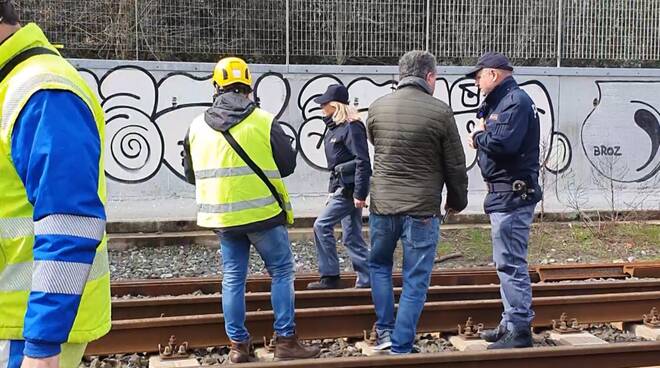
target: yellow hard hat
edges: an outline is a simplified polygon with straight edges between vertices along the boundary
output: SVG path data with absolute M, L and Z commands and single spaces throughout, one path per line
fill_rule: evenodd
M 240 83 L 251 87 L 252 81 L 252 77 L 247 63 L 239 57 L 227 57 L 222 59 L 216 64 L 213 75 L 213 79 L 221 89 L 236 83 Z

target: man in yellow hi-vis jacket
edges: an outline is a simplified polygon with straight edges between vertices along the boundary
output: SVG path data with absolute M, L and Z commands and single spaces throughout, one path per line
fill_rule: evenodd
M 110 286 L 105 231 L 105 179 L 103 165 L 104 113 L 95 96 L 72 65 L 63 59 L 36 24 L 19 25 L 11 1 L 0 1 L 0 368 L 69 368 L 78 366 L 87 343 L 106 334 L 110 328 Z
M 250 361 L 251 338 L 245 326 L 245 283 L 247 275 L 250 246 L 254 245 L 261 256 L 272 278 L 271 299 L 275 317 L 274 328 L 276 335 L 275 359 L 311 358 L 319 355 L 319 347 L 308 347 L 300 344 L 295 334 L 294 309 L 294 263 L 286 225 L 293 223 L 293 215 L 287 191 L 282 178 L 292 174 L 295 168 L 296 153 L 274 116 L 259 108 L 250 98 L 252 77 L 247 64 L 239 58 L 231 57 L 220 60 L 214 71 L 213 77 L 216 93 L 213 106 L 192 122 L 184 142 L 184 166 L 188 182 L 195 183 L 198 209 L 198 225 L 216 230 L 220 238 L 223 263 L 222 302 L 226 333 L 231 340 L 229 359 L 233 364 Z

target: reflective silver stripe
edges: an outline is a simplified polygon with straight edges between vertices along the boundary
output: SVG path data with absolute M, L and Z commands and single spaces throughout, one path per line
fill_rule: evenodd
M 225 213 L 239 211 L 249 209 L 264 207 L 272 204 L 277 202 L 274 197 L 270 196 L 263 198 L 257 199 L 230 203 L 224 204 L 199 204 L 198 207 L 199 212 L 208 213 Z
M 32 286 L 31 291 L 38 292 L 79 295 L 82 293 L 90 271 L 91 265 L 82 263 L 53 261 L 35 261 L 32 279 Z
M 250 167 L 246 166 L 244 167 L 222 168 L 195 171 L 195 175 L 196 179 L 203 179 L 214 178 L 229 177 L 238 176 L 253 175 L 255 174 Z M 264 174 L 269 178 L 276 179 L 280 179 L 280 174 L 278 170 L 263 170 Z
M 23 262 L 25 263 L 10 264 L 5 267 L 0 274 L 0 291 L 8 292 L 30 290 L 32 277 L 32 262 Z
M 100 241 L 103 237 L 105 230 L 105 221 L 98 218 L 70 215 L 56 214 L 42 218 L 34 224 L 34 231 L 35 235 L 67 235 L 96 240 Z
M 254 200 L 244 201 L 227 204 L 198 204 L 198 212 L 209 213 L 224 213 L 238 211 L 247 209 L 264 207 L 278 202 L 272 197 L 273 196 L 265 198 Z M 292 211 L 292 207 L 290 203 L 286 201 L 285 206 L 287 211 Z
M 33 220 L 29 217 L 22 217 L 20 218 L 4 218 L 0 219 L 0 239 L 10 239 L 24 237 L 28 236 L 33 235 L 34 231 Z
M 34 92 L 36 88 L 45 83 L 58 83 L 66 86 L 81 96 L 87 105 L 91 107 L 92 105 L 90 96 L 86 95 L 84 91 L 73 82 L 67 78 L 54 74 L 44 73 L 33 75 L 29 75 L 26 73 L 21 73 L 11 78 L 11 83 L 7 91 L 2 110 L 2 122 L 1 120 L 2 129 L 6 129 L 9 125 L 21 102 L 30 94 Z
M 108 255 L 107 250 L 96 253 L 89 275 L 87 279 L 88 281 L 92 281 L 100 278 L 105 275 L 109 273 L 109 268 Z
M 15 291 L 29 291 L 33 286 L 32 280 L 33 274 L 33 262 L 23 262 L 25 263 L 11 264 L 6 266 L 4 270 L 0 274 L 0 291 L 8 292 Z M 101 252 L 97 252 L 87 278 L 87 281 L 92 281 L 100 278 L 109 272 L 108 255 L 106 250 Z M 62 275 L 67 279 L 68 275 Z M 58 262 L 62 264 L 67 262 Z
M 10 347 L 11 341 L 9 340 L 0 340 L 0 368 L 8 368 L 10 352 Z

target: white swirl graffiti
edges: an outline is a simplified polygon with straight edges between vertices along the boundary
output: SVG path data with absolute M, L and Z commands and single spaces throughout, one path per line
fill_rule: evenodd
M 148 141 L 143 135 L 147 130 L 146 128 L 134 125 L 130 125 L 120 129 L 111 141 L 111 154 L 121 167 L 127 170 L 137 170 L 143 168 L 149 160 L 151 148 Z M 117 157 L 116 152 L 121 152 L 125 160 Z
M 115 107 L 107 111 L 106 136 L 106 172 L 109 177 L 120 182 L 139 182 L 148 180 L 158 172 L 162 161 L 164 144 L 160 130 L 145 114 L 138 110 L 130 107 Z

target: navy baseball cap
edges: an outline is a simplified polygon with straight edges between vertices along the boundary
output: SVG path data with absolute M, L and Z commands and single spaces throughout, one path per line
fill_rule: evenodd
M 336 101 L 345 104 L 349 104 L 349 96 L 347 88 L 345 86 L 338 84 L 333 84 L 328 87 L 324 94 L 314 99 L 314 103 L 315 102 L 322 105 L 328 103 L 332 101 Z
M 476 65 L 466 76 L 470 78 L 474 78 L 479 71 L 484 68 L 500 69 L 504 70 L 513 71 L 513 67 L 506 56 L 500 53 L 494 52 L 487 52 L 481 56 L 478 60 Z

